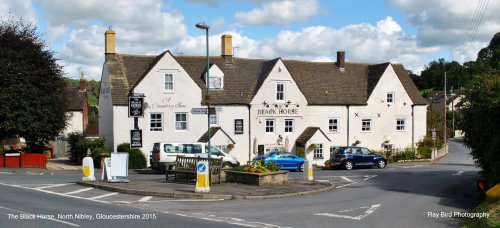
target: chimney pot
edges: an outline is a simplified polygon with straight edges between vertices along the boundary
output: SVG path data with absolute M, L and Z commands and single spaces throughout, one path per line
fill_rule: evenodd
M 337 61 L 336 63 L 339 68 L 344 69 L 345 67 L 345 52 L 343 51 L 337 51 Z

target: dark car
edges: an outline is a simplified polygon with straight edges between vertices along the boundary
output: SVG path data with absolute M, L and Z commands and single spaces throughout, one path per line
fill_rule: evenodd
M 387 160 L 383 156 L 374 153 L 370 150 L 366 148 L 362 147 L 350 146 L 345 147 L 337 147 L 330 155 L 330 159 L 329 163 L 331 167 L 332 166 L 341 167 L 350 170 L 356 166 L 376 166 L 382 169 L 387 165 Z
M 280 169 L 292 170 L 296 170 L 303 171 L 304 167 L 304 158 L 297 156 L 297 155 L 290 152 L 284 151 L 276 151 L 268 153 L 256 157 L 252 160 L 260 160 L 264 161 L 264 163 L 274 162 L 280 166 Z

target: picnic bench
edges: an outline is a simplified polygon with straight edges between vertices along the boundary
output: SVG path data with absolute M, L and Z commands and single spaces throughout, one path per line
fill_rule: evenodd
M 194 179 L 196 181 L 197 170 L 196 168 L 198 161 L 207 161 L 209 158 L 193 157 L 187 157 L 178 155 L 176 158 L 175 164 L 172 168 L 165 171 L 166 175 L 166 181 L 168 182 L 172 181 L 177 182 L 184 182 L 188 183 Z M 220 184 L 221 180 L 222 158 L 219 159 L 215 158 L 210 158 L 209 165 L 210 183 L 216 183 Z

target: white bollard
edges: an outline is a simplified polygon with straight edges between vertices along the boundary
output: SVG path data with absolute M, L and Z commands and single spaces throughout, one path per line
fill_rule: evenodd
M 303 173 L 304 175 L 304 179 L 306 179 L 310 181 L 314 180 L 313 175 L 313 171 L 312 162 L 309 160 L 305 160 L 304 163 L 304 169 Z
M 197 175 L 195 192 L 200 192 L 205 193 L 210 192 L 209 174 L 209 170 L 208 161 L 206 161 L 202 160 L 197 163 Z
M 95 181 L 94 171 L 94 167 L 93 160 L 91 157 L 85 157 L 82 162 L 82 164 L 83 176 L 82 181 Z

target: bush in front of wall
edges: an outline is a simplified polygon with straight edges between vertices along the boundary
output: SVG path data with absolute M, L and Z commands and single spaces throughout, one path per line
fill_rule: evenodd
M 131 149 L 129 143 L 123 143 L 118 145 L 117 150 L 119 152 L 125 152 L 129 153 L 129 161 L 128 168 L 131 169 L 142 169 L 146 168 L 147 164 L 147 161 L 144 155 L 140 149 Z
M 297 147 L 296 151 L 296 155 L 300 157 L 305 158 L 305 152 L 304 148 L 300 147 Z

